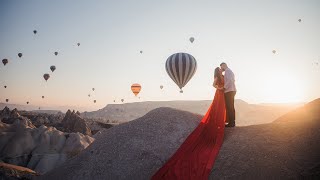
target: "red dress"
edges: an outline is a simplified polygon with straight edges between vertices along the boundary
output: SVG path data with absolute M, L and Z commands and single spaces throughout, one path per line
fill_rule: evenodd
M 196 128 L 187 138 L 184 142 L 170 159 L 152 176 L 153 180 L 165 179 L 198 180 L 204 179 L 208 179 L 210 173 L 223 141 L 225 122 L 226 117 L 224 93 L 223 90 L 216 90 L 216 92 L 212 103 L 204 117 L 202 119 L 200 123 Z M 223 82 L 217 86 L 223 87 Z

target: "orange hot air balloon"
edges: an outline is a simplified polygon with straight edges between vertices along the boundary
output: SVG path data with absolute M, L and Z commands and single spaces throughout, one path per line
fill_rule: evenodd
M 132 92 L 136 95 L 134 96 L 137 96 L 141 90 L 141 85 L 137 83 L 133 84 L 132 83 L 131 88 Z

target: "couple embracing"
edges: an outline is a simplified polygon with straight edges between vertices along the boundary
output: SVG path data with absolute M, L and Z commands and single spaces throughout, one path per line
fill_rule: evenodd
M 227 64 L 223 62 L 223 63 L 220 64 L 220 69 L 218 66 L 215 70 L 214 75 L 214 81 L 213 86 L 224 93 L 225 106 L 226 110 L 226 121 L 228 124 L 227 123 L 226 127 L 234 127 L 235 125 L 235 113 L 234 102 L 234 98 L 236 94 L 235 78 L 234 74 L 230 68 L 228 68 Z M 215 93 L 223 93 L 219 91 Z M 224 76 L 223 77 L 222 72 L 224 72 Z

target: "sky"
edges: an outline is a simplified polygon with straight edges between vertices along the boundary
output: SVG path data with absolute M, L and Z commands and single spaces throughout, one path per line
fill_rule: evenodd
M 320 0 L 229 0 L 223 1 L 205 0 L 163 0 L 159 1 L 137 0 L 133 1 L 63 0 L 50 1 L 46 0 L 0 0 L 0 59 L 9 59 L 7 66 L 0 65 L 0 102 L 4 102 L 8 98 L 10 103 L 23 104 L 29 101 L 32 106 L 73 106 L 80 109 L 95 110 L 115 102 L 119 104 L 122 98 L 127 102 L 181 100 L 204 100 L 213 99 L 215 90 L 212 86 L 214 69 L 222 62 L 226 62 L 236 76 L 237 98 L 252 103 L 278 103 L 307 102 L 320 97 Z M 168 57 L 176 52 L 185 52 L 194 56 L 198 63 L 197 72 L 184 88 L 184 93 L 179 93 L 179 89 L 165 72 L 165 63 Z M 133 95 L 129 86 L 134 83 L 141 83 L 142 89 L 138 98 Z M 46 82 L 42 77 L 44 73 L 50 73 L 50 79 Z M 57 68 L 52 74 L 49 67 L 54 64 Z M 21 59 L 17 57 L 18 52 L 24 53 Z M 195 41 L 190 44 L 189 37 L 194 37 Z M 58 56 L 53 55 L 55 51 L 59 52 Z M 37 34 L 33 35 L 33 30 L 37 30 Z M 165 86 L 161 91 L 160 85 Z M 271 50 L 276 50 L 275 55 Z

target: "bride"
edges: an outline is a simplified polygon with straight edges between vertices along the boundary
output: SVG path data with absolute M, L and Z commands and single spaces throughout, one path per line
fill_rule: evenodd
M 192 179 L 208 179 L 218 153 L 223 142 L 226 114 L 224 94 L 224 78 L 222 74 L 222 70 L 218 67 L 214 70 L 214 80 L 213 85 L 216 89 L 214 98 L 207 112 L 198 125 L 182 144 L 171 158 L 152 176 L 152 180 L 163 179 L 181 179 L 185 180 Z

